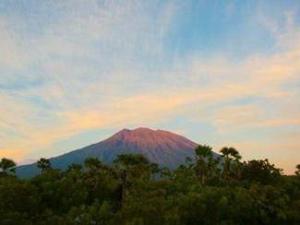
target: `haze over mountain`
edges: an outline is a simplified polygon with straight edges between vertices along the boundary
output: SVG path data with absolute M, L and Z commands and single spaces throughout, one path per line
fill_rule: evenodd
M 97 157 L 105 163 L 109 164 L 113 162 L 117 155 L 127 153 L 142 154 L 147 157 L 150 161 L 158 164 L 161 166 L 165 166 L 170 168 L 174 168 L 185 162 L 186 157 L 194 157 L 194 150 L 197 145 L 196 143 L 180 135 L 168 131 L 160 130 L 154 130 L 147 128 L 138 128 L 133 130 L 123 129 L 107 139 L 95 144 L 90 145 L 85 147 L 50 159 L 51 163 L 54 168 L 64 169 L 73 163 L 83 163 L 86 158 L 91 157 Z M 17 168 L 17 175 L 24 177 L 36 175 L 39 171 L 35 163 L 33 164 L 21 166 Z

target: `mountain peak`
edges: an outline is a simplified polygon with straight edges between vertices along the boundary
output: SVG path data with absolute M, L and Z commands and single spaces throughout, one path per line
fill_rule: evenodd
M 152 131 L 156 131 L 154 130 L 149 128 L 143 127 L 139 127 L 137 128 L 132 130 L 132 131 L 141 132 L 148 131 L 148 132 Z
M 135 132 L 154 132 L 155 130 L 149 128 L 143 127 L 137 127 L 139 128 L 131 129 L 125 128 L 119 131 L 118 133 L 122 133 Z
M 146 135 L 150 135 L 156 132 L 155 130 L 148 128 L 142 127 L 138 127 L 140 128 L 130 129 L 125 128 L 114 134 L 111 138 L 117 138 L 124 137 L 122 138 L 134 135 L 135 136 Z
M 113 135 L 105 140 L 65 154 L 49 159 L 54 168 L 66 169 L 71 163 L 77 163 L 82 164 L 87 157 L 97 157 L 105 163 L 110 164 L 121 154 L 142 154 L 152 162 L 159 164 L 161 166 L 166 166 L 170 168 L 175 168 L 181 164 L 185 163 L 186 157 L 194 158 L 194 150 L 197 145 L 196 143 L 180 135 L 168 131 L 157 129 L 156 130 L 144 127 L 140 127 L 133 129 L 123 129 Z M 32 164 L 33 165 L 23 166 L 17 169 L 17 173 L 24 176 L 28 176 L 39 173 L 36 165 Z
M 192 148 L 196 146 L 196 144 L 184 137 L 177 134 L 162 130 L 155 130 L 148 128 L 143 127 L 139 127 L 131 130 L 129 129 L 123 129 L 115 134 L 109 138 L 104 141 L 111 146 L 120 145 L 124 146 L 129 149 L 137 148 L 135 149 L 141 149 L 145 151 L 148 149 L 181 149 Z

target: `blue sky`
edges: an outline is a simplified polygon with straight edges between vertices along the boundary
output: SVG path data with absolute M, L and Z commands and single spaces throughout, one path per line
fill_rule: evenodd
M 21 164 L 43 157 L 51 157 L 102 140 L 122 128 L 147 127 L 170 130 L 184 135 L 200 143 L 212 145 L 217 152 L 224 145 L 234 145 L 242 154 L 245 160 L 255 158 L 268 158 L 291 174 L 300 158 L 300 18 L 300 5 L 298 1 L 113 1 L 80 0 L 66 1 L 19 1 L 0 1 L 0 157 L 11 157 Z

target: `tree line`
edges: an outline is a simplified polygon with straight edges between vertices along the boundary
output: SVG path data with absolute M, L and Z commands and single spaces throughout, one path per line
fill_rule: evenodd
M 48 159 L 42 158 L 36 164 L 42 173 L 30 179 L 20 179 L 15 174 L 16 165 L 11 159 L 3 158 L 0 162 L 0 225 L 133 225 L 267 225 L 300 224 L 300 165 L 296 166 L 295 175 L 283 175 L 282 170 L 270 163 L 267 159 L 244 161 L 238 151 L 232 147 L 225 147 L 220 150 L 220 157 L 214 157 L 211 146 L 199 145 L 195 150 L 195 158 L 187 158 L 186 163 L 173 170 L 166 168 L 161 168 L 140 154 L 125 154 L 119 155 L 112 165 L 106 165 L 96 158 L 87 158 L 83 165 L 75 164 L 70 165 L 67 170 L 59 170 L 51 167 L 51 163 Z

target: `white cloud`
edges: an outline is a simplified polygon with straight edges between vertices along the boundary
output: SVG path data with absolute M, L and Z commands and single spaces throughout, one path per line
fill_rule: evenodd
M 24 48 L 22 41 L 19 36 L 10 29 L 10 25 L 6 19 L 5 18 L 5 17 L 0 16 L 0 50 L 1 48 L 0 57 L 0 67 L 6 69 L 4 68 L 11 69 L 16 69 L 21 70 L 19 69 L 25 68 L 24 67 L 28 61 L 28 56 Z

